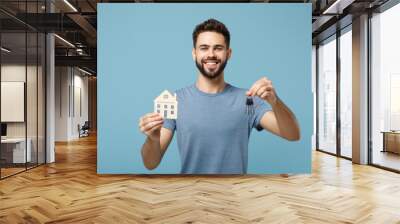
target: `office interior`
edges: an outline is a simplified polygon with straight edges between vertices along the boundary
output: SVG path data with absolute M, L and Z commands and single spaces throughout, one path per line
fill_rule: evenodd
M 96 8 L 99 3 L 144 3 L 148 4 L 172 1 L 152 0 L 137 1 L 63 0 L 1 0 L 0 5 L 0 40 L 1 52 L 0 56 L 1 106 L 0 182 L 5 184 L 13 178 L 23 175 L 29 177 L 30 171 L 57 163 L 57 154 L 58 146 L 80 141 L 90 137 L 96 138 L 97 123 L 96 108 L 97 91 L 96 40 L 97 21 Z M 313 151 L 336 158 L 341 161 L 350 161 L 354 167 L 360 165 L 377 168 L 372 172 L 400 173 L 400 64 L 398 60 L 400 56 L 400 32 L 398 28 L 400 23 L 400 3 L 395 0 L 295 0 L 291 1 L 279 0 L 271 0 L 263 1 L 226 1 L 227 3 L 242 2 L 252 4 L 273 3 L 308 3 L 312 5 L 312 61 L 312 88 L 314 100 L 314 132 L 310 139 Z M 68 153 L 79 153 L 72 148 Z

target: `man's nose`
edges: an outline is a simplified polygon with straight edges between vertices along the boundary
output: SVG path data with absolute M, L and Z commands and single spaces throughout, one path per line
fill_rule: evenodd
M 207 53 L 207 56 L 210 57 L 215 57 L 216 54 L 215 53 L 214 49 L 209 49 Z

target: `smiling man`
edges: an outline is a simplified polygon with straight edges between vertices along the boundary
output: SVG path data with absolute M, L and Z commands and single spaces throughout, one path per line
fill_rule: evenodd
M 210 19 L 196 26 L 193 32 L 193 46 L 192 55 L 199 72 L 196 82 L 189 86 L 176 91 L 179 104 L 178 116 L 176 120 L 165 119 L 157 113 L 149 113 L 139 119 L 139 128 L 147 137 L 141 151 L 144 164 L 147 169 L 154 169 L 159 165 L 176 131 L 177 139 L 182 164 L 180 173 L 189 174 L 247 174 L 248 150 L 249 137 L 253 128 L 259 131 L 266 130 L 288 140 L 293 141 L 300 139 L 300 130 L 294 114 L 290 110 L 278 97 L 271 81 L 265 77 L 260 78 L 248 89 L 244 89 L 233 86 L 226 82 L 224 78 L 224 69 L 232 54 L 230 46 L 230 33 L 224 24 L 214 19 Z

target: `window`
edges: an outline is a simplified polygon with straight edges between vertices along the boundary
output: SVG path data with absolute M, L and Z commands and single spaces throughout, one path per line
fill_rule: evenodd
M 400 130 L 400 79 L 400 73 L 398 74 L 391 74 L 390 77 L 390 117 L 389 115 L 390 123 L 390 130 Z
M 174 109 L 174 105 L 171 105 L 171 109 Z
M 351 26 L 348 28 L 351 30 L 344 30 L 341 35 L 340 40 L 340 123 L 340 144 L 340 155 L 350 158 L 352 157 L 352 35 Z
M 350 25 L 340 31 L 340 37 L 334 35 L 321 42 L 318 48 L 318 125 L 318 148 L 323 151 L 348 158 L 352 158 L 352 26 Z M 341 123 L 337 126 L 338 120 Z M 339 86 L 340 93 L 337 91 Z M 336 105 L 339 101 L 340 105 Z M 341 79 L 337 80 L 338 76 Z
M 163 97 L 163 99 L 168 99 L 168 95 L 166 94 L 164 94 Z
M 167 109 L 168 107 L 168 105 L 164 105 L 164 109 Z
M 157 110 L 157 113 L 160 113 L 160 110 Z
M 400 170 L 400 154 L 392 153 L 390 145 L 395 144 L 394 150 L 400 148 L 400 141 L 396 140 L 400 138 L 400 134 L 394 134 L 390 132 L 400 129 L 400 65 L 399 61 L 400 55 L 400 35 L 398 27 L 400 19 L 400 3 L 379 14 L 374 14 L 371 20 L 371 42 L 372 47 L 371 52 L 371 98 L 370 102 L 371 106 L 371 128 L 372 146 L 371 159 L 373 164 L 397 170 Z M 383 132 L 386 132 L 384 136 Z
M 157 108 L 160 108 L 160 104 L 157 104 Z
M 319 119 L 318 126 L 318 148 L 324 151 L 336 154 L 336 34 L 320 44 L 318 51 L 318 81 L 319 79 L 318 88 L 318 105 L 319 109 L 318 114 Z
M 171 115 L 175 114 L 174 113 L 174 111 L 171 111 Z

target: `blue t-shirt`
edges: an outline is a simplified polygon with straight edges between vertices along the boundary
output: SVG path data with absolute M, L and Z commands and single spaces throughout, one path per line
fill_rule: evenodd
M 176 132 L 178 146 L 182 164 L 181 169 L 181 173 L 188 174 L 243 174 L 247 172 L 248 154 L 248 147 L 249 139 L 252 128 L 256 128 L 258 131 L 263 130 L 259 123 L 262 117 L 266 111 L 270 110 L 270 105 L 258 97 L 253 97 L 253 103 L 254 113 L 250 114 L 246 113 L 246 90 L 227 84 L 222 92 L 214 94 L 205 93 L 201 91 L 194 84 L 176 91 L 178 104 L 178 112 L 176 120 L 166 119 L 163 126 L 164 127 Z

